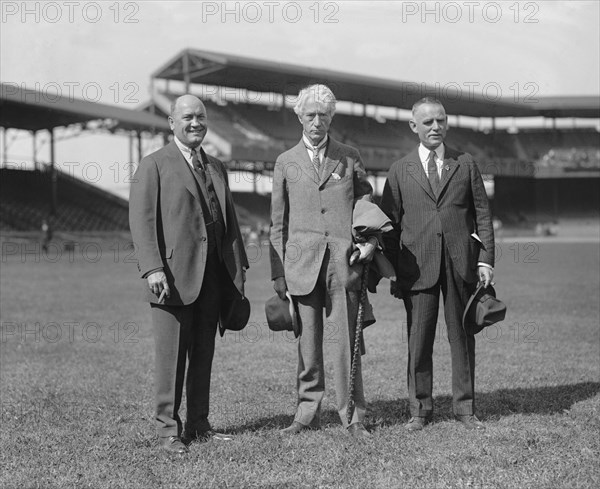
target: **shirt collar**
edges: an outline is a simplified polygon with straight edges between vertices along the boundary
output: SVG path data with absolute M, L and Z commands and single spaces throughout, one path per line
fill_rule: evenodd
M 318 151 L 320 151 L 324 149 L 327 144 L 328 140 L 328 134 L 326 134 L 324 138 L 318 143 L 317 147 Z M 315 147 L 306 136 L 303 132 L 302 137 L 303 141 L 306 147 L 312 151 Z
M 174 139 L 175 143 L 184 156 L 191 159 L 192 155 L 191 150 L 192 149 L 185 145 L 175 136 L 174 135 Z M 200 147 L 200 145 L 193 149 L 196 149 L 194 150 L 199 151 Z
M 427 148 L 420 142 L 418 150 L 419 156 L 422 162 L 426 162 L 429 158 L 431 150 Z M 434 150 L 436 154 L 436 158 L 443 160 L 445 153 L 445 148 L 443 142 Z

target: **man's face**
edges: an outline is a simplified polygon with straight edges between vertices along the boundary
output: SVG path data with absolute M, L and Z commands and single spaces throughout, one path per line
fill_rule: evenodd
M 303 105 L 301 114 L 298 116 L 303 128 L 303 132 L 313 145 L 317 145 L 326 135 L 332 120 L 330 113 L 330 105 L 322 101 L 315 100 L 314 96 L 309 95 Z
M 444 141 L 447 130 L 447 117 L 444 109 L 441 105 L 426 103 L 418 107 L 413 117 L 409 122 L 410 127 L 414 133 L 418 134 L 420 140 L 427 149 L 435 149 Z
M 184 96 L 177 100 L 176 107 L 169 119 L 170 127 L 176 137 L 185 145 L 191 148 L 194 148 L 201 144 L 207 132 L 207 117 L 206 110 L 202 102 L 197 98 L 193 96 Z

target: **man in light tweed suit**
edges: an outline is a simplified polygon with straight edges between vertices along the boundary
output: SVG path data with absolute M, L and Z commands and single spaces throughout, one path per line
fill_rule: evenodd
M 349 265 L 352 248 L 352 215 L 355 202 L 359 199 L 371 200 L 372 188 L 368 181 L 363 163 L 357 150 L 334 139 L 327 133 L 335 110 L 336 99 L 329 88 L 323 85 L 312 85 L 301 91 L 294 109 L 303 128 L 302 138 L 298 144 L 278 157 L 274 171 L 271 210 L 271 272 L 275 290 L 283 301 L 288 290 L 294 301 L 302 329 L 298 347 L 298 405 L 293 424 L 284 430 L 283 434 L 295 434 L 307 429 L 317 429 L 320 422 L 320 409 L 325 387 L 325 378 L 323 360 L 323 340 L 333 345 L 334 354 L 334 379 L 338 412 L 343 424 L 354 437 L 370 436 L 364 427 L 365 405 L 360 364 L 357 369 L 354 395 L 355 407 L 351 423 L 347 424 L 348 393 L 354 325 L 356 321 L 362 264 Z M 359 262 L 371 261 L 377 244 L 376 240 L 358 245 L 361 252 Z M 324 328 L 323 309 L 326 320 Z
M 447 118 L 444 107 L 436 99 L 424 98 L 414 104 L 410 124 L 411 130 L 419 136 L 420 144 L 413 152 L 393 164 L 389 171 L 382 198 L 381 207 L 394 224 L 394 230 L 384 240 L 388 257 L 396 265 L 397 279 L 395 294 L 403 297 L 407 315 L 408 341 L 408 390 L 411 419 L 404 427 L 410 431 L 421 430 L 431 420 L 433 412 L 432 383 L 432 355 L 438 315 L 440 290 L 444 299 L 444 312 L 451 352 L 453 408 L 456 419 L 469 429 L 486 429 L 474 414 L 475 337 L 464 332 L 462 321 L 465 306 L 479 279 L 486 287 L 492 282 L 494 259 L 494 239 L 490 208 L 480 173 L 470 154 L 458 152 L 444 145 L 447 128 Z

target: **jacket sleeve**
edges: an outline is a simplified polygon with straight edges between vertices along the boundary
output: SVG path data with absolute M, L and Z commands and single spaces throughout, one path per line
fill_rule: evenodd
M 472 161 L 471 170 L 471 184 L 475 217 L 475 225 L 476 231 L 482 243 L 479 254 L 478 261 L 485 263 L 493 267 L 495 259 L 495 244 L 493 226 L 490 208 L 482 177 L 476 164 Z
M 247 257 L 246 250 L 240 228 L 236 209 L 232 194 L 230 189 L 226 170 L 223 164 L 221 163 L 223 172 L 225 176 L 225 183 L 227 203 L 228 208 L 232 210 L 228 218 L 229 226 L 233 226 L 233 230 L 236 235 L 237 242 L 239 243 L 240 264 L 245 269 L 249 269 L 249 262 Z
M 381 200 L 380 206 L 383 211 L 391 221 L 393 229 L 383 235 L 384 251 L 385 255 L 392 263 L 396 264 L 400 245 L 402 205 L 402 197 L 397 180 L 398 163 L 394 163 L 388 172 Z
M 145 157 L 140 163 L 131 184 L 129 204 L 129 221 L 132 238 L 137 257 L 140 276 L 144 278 L 149 272 L 164 268 L 160 253 L 157 238 L 158 234 L 159 218 L 160 179 L 156 161 L 151 157 Z
M 279 159 L 275 163 L 271 200 L 270 246 L 271 280 L 285 276 L 284 269 L 285 249 L 288 233 L 289 202 L 287 192 L 287 186 L 284 174 L 285 168 L 285 164 Z
M 358 200 L 365 200 L 372 201 L 373 190 L 371 185 L 368 180 L 364 164 L 358 150 L 353 157 L 355 158 L 354 173 L 354 204 Z

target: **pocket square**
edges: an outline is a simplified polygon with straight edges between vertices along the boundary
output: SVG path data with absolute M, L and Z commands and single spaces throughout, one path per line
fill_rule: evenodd
M 336 173 L 332 173 L 331 176 L 334 180 L 340 180 L 341 178 L 341 176 Z

